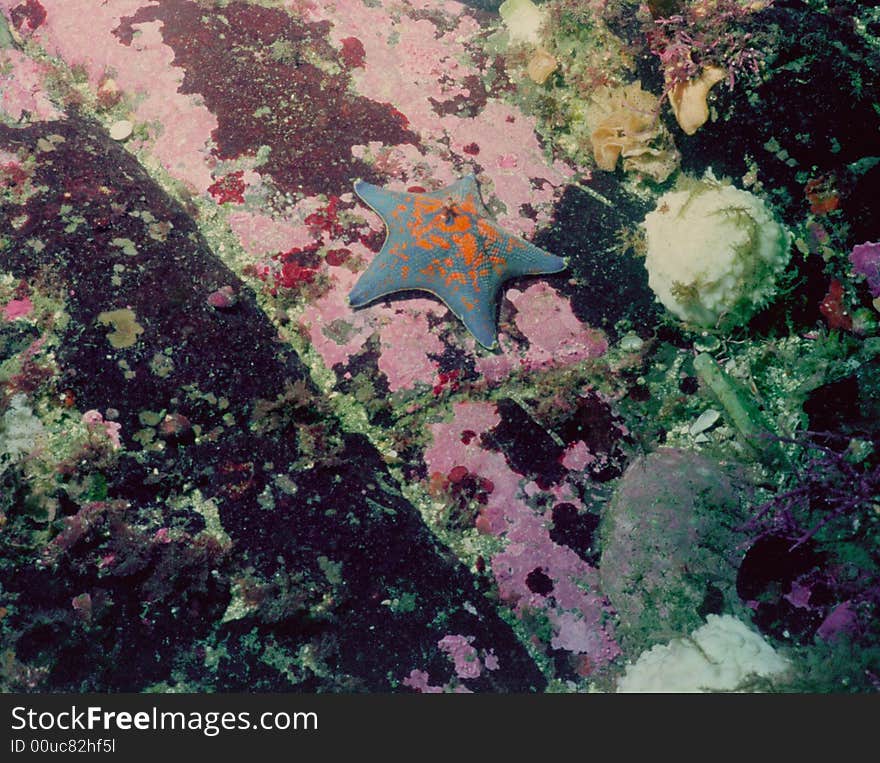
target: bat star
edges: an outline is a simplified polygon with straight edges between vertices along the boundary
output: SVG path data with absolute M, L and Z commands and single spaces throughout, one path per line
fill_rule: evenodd
M 394 293 L 409 290 L 425 291 L 440 299 L 462 322 L 481 345 L 489 349 L 497 344 L 496 314 L 498 293 L 504 281 L 521 276 L 559 272 L 566 267 L 566 261 L 543 250 L 520 237 L 506 232 L 492 220 L 481 199 L 475 176 L 467 175 L 445 188 L 425 193 L 391 191 L 359 180 L 353 185 L 357 195 L 381 217 L 387 229 L 387 237 L 381 249 L 349 294 L 350 306 L 357 308 Z

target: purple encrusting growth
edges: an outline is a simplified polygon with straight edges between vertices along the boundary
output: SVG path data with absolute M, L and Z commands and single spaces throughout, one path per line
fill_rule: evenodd
M 473 637 L 467 637 L 459 635 L 449 635 L 443 637 L 438 643 L 439 648 L 448 654 L 454 665 L 456 675 L 460 678 L 474 678 L 479 677 L 482 667 L 477 651 L 471 644 Z
M 471 693 L 472 689 L 463 681 L 478 679 L 484 671 L 495 671 L 499 669 L 499 661 L 493 651 L 477 650 L 473 645 L 475 637 L 456 634 L 450 634 L 443 637 L 437 644 L 440 650 L 445 653 L 453 664 L 455 676 L 444 685 L 431 684 L 429 672 L 414 669 L 402 681 L 403 685 L 420 693 Z
M 779 636 L 784 629 L 796 640 L 808 641 L 816 636 L 830 642 L 845 634 L 855 636 L 869 629 L 880 601 L 880 578 L 874 564 L 857 555 L 852 558 L 840 553 L 829 540 L 855 532 L 862 526 L 870 526 L 880 493 L 880 465 L 875 459 L 853 464 L 842 446 L 850 439 L 821 432 L 803 432 L 795 442 L 806 447 L 809 457 L 792 485 L 755 509 L 742 528 L 752 537 L 739 574 L 738 589 L 741 597 L 754 612 L 755 622 L 764 631 Z
M 864 277 L 872 297 L 880 297 L 880 242 L 867 242 L 862 244 L 854 246 L 849 256 L 853 269 L 857 274 Z
M 456 675 L 461 679 L 478 678 L 484 669 L 492 671 L 499 669 L 499 661 L 491 650 L 479 652 L 473 645 L 474 637 L 455 634 L 445 636 L 437 643 L 440 650 L 446 653 L 453 662 Z

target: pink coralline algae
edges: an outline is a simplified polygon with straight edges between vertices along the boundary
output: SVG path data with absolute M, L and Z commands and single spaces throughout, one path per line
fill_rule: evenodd
M 183 1 L 143 7 L 124 19 L 116 31 L 121 42 L 137 45 L 134 29 L 160 25 L 162 39 L 173 51 L 174 64 L 186 70 L 180 92 L 200 97 L 216 118 L 211 154 L 221 160 L 253 156 L 265 145 L 271 150 L 271 161 L 262 167 L 278 188 L 290 193 L 344 192 L 352 177 L 367 174 L 369 169 L 352 158 L 350 146 L 369 138 L 398 143 L 416 140 L 398 111 L 384 100 L 371 100 L 353 92 L 349 82 L 351 70 L 327 37 L 328 26 L 292 16 L 282 9 L 241 2 L 228 3 L 206 15 L 201 3 Z M 253 51 L 253 55 L 243 55 L 242 51 Z
M 431 684 L 429 673 L 415 669 L 402 681 L 403 685 L 421 693 L 470 693 L 471 691 L 462 681 L 479 678 L 484 670 L 493 671 L 499 669 L 499 660 L 492 650 L 478 650 L 472 645 L 476 637 L 457 634 L 448 634 L 438 641 L 437 645 L 441 652 L 445 653 L 453 664 L 455 676 L 444 685 Z
M 5 114 L 14 121 L 20 121 L 26 113 L 31 121 L 44 121 L 60 119 L 64 115 L 53 104 L 46 93 L 44 81 L 48 70 L 48 66 L 36 62 L 14 49 L 0 50 L 0 112 Z
M 864 276 L 870 292 L 873 298 L 880 297 L 880 242 L 866 242 L 854 247 L 849 256 L 853 269 L 858 275 Z
M 587 445 L 581 440 L 577 440 L 569 445 L 566 449 L 561 462 L 567 469 L 581 471 L 596 460 L 595 454 L 591 453 Z
M 314 235 L 308 226 L 290 219 L 273 217 L 262 213 L 245 210 L 235 210 L 228 215 L 227 223 L 238 238 L 245 252 L 250 255 L 259 256 L 305 246 L 314 241 Z
M 447 635 L 438 642 L 438 647 L 447 654 L 454 664 L 455 673 L 459 678 L 466 679 L 478 678 L 481 674 L 484 667 L 489 670 L 497 669 L 499 663 L 493 653 L 484 653 L 482 662 L 476 648 L 472 644 L 474 637 L 461 635 Z
M 119 423 L 105 420 L 102 414 L 96 410 L 90 410 L 83 413 L 82 420 L 91 432 L 98 432 L 105 436 L 111 444 L 114 450 L 121 448 L 120 432 L 121 426 Z
M 382 353 L 378 362 L 378 367 L 386 377 L 391 391 L 413 387 L 417 382 L 430 383 L 436 372 L 437 363 L 430 356 L 443 354 L 444 345 L 436 335 L 430 333 L 427 316 L 434 306 L 431 302 L 425 305 L 426 311 L 417 313 L 400 311 L 380 332 Z
M 3 317 L 8 321 L 14 320 L 28 316 L 33 310 L 33 305 L 29 297 L 26 296 L 20 299 L 14 299 L 8 302 L 3 308 Z
M 537 282 L 524 291 L 509 290 L 506 296 L 517 310 L 514 321 L 518 329 L 529 341 L 529 349 L 526 354 L 526 364 L 532 368 L 550 365 L 566 365 L 601 356 L 607 351 L 607 340 L 602 332 L 591 328 L 578 320 L 572 311 L 570 304 L 545 282 Z
M 548 646 L 586 657 L 595 669 L 605 665 L 621 652 L 612 635 L 606 602 L 599 591 L 598 573 L 572 549 L 554 542 L 550 536 L 551 510 L 537 511 L 528 501 L 546 493 L 510 468 L 503 454 L 483 448 L 479 435 L 488 432 L 500 424 L 501 419 L 494 405 L 487 403 L 458 403 L 453 406 L 453 421 L 431 425 L 432 445 L 425 451 L 425 461 L 431 474 L 450 475 L 463 468 L 492 484 L 475 525 L 484 532 L 499 536 L 507 542 L 506 547 L 491 559 L 499 596 L 521 616 L 540 611 L 553 628 Z M 579 501 L 565 484 L 549 490 L 550 504 L 563 501 L 577 506 Z
M 441 693 L 473 693 L 466 686 L 454 680 L 445 685 L 432 685 L 430 682 L 430 677 L 427 672 L 418 670 L 412 670 L 409 675 L 402 681 L 402 685 L 412 689 L 420 693 L 432 694 Z
M 501 382 L 516 368 L 533 371 L 553 367 L 566 366 L 603 355 L 608 349 L 607 339 L 603 332 L 581 322 L 574 314 L 569 302 L 545 282 L 536 282 L 524 290 L 508 289 L 504 296 L 517 310 L 513 320 L 518 331 L 529 342 L 525 348 L 518 349 L 511 337 L 502 333 L 498 337 L 503 353 L 478 357 L 475 362 L 475 368 L 491 386 Z
M 790 593 L 784 594 L 784 598 L 790 602 L 794 607 L 805 609 L 809 607 L 809 602 L 812 591 L 811 587 L 803 584 L 796 580 L 792 582 Z
M 342 6 L 318 2 L 310 12 L 311 18 L 332 21 L 330 36 L 341 46 L 343 39 L 355 35 L 365 50 L 364 67 L 352 75 L 359 93 L 380 102 L 390 100 L 403 113 L 423 144 L 421 152 L 415 150 L 409 164 L 414 169 L 421 163 L 473 154 L 473 145 L 478 147 L 480 164 L 491 188 L 506 210 L 497 216 L 498 224 L 516 234 L 530 236 L 535 222 L 520 213 L 521 206 L 530 202 L 541 210 L 540 220 L 545 221 L 551 204 L 563 183 L 573 174 L 563 163 L 547 164 L 535 132 L 535 121 L 501 100 L 484 93 L 478 99 L 476 89 L 481 80 L 478 69 L 472 63 L 465 41 L 481 31 L 479 23 L 455 2 L 430 8 L 441 13 L 442 24 L 418 16 L 422 4 L 410 2 L 401 6 L 401 13 L 392 15 L 380 5 L 353 3 Z M 464 98 L 468 107 L 448 113 L 443 105 Z M 456 174 L 435 173 L 439 186 L 456 179 Z M 516 168 L 506 166 L 502 157 L 517 156 Z M 532 184 L 532 178 L 542 178 L 545 182 Z
M 154 543 L 169 544 L 172 540 L 169 529 L 166 527 L 162 527 L 157 530 L 154 534 L 152 539 Z
M 430 678 L 427 672 L 414 669 L 402 682 L 403 685 L 418 692 L 428 694 L 443 693 L 444 689 L 443 686 L 435 685 L 430 684 Z
M 175 54 L 163 41 L 161 24 L 157 22 L 132 25 L 135 34 L 129 45 L 125 44 L 116 33 L 122 19 L 144 7 L 144 0 L 115 0 L 111 3 L 83 2 L 79 0 L 41 0 L 46 13 L 45 20 L 33 34 L 33 38 L 51 54 L 62 58 L 68 65 L 82 67 L 93 86 L 98 87 L 112 70 L 115 82 L 122 91 L 137 99 L 138 104 L 132 115 L 132 120 L 158 127 L 152 130 L 152 154 L 172 175 L 202 193 L 213 181 L 207 155 L 212 131 L 217 128 L 217 120 L 203 105 L 200 98 L 179 92 L 185 75 L 182 69 L 173 65 Z M 0 8 L 8 11 L 17 4 L 13 0 L 0 0 Z
M 321 356 L 325 365 L 331 368 L 338 364 L 346 364 L 354 354 L 360 351 L 373 330 L 373 322 L 377 317 L 375 311 L 362 311 L 355 314 L 347 304 L 346 295 L 359 277 L 346 268 L 342 267 L 331 270 L 331 287 L 326 293 L 308 304 L 301 319 L 301 324 L 312 346 Z M 354 244 L 353 249 L 356 254 L 364 248 Z
M 319 353 L 328 367 L 346 363 L 361 350 L 374 332 L 378 332 L 381 352 L 378 361 L 379 370 L 385 375 L 391 392 L 412 388 L 419 383 L 433 386 L 437 373 L 437 361 L 431 356 L 443 354 L 443 342 L 431 332 L 429 320 L 449 314 L 447 310 L 439 301 L 427 298 L 408 299 L 404 308 L 399 302 L 389 306 L 379 303 L 366 310 L 354 311 L 347 305 L 347 295 L 359 276 L 347 268 L 347 258 L 341 265 L 330 268 L 331 283 L 328 292 L 308 305 L 301 320 L 313 346 Z M 361 256 L 367 259 L 373 256 L 361 243 L 353 243 L 347 247 L 353 257 Z

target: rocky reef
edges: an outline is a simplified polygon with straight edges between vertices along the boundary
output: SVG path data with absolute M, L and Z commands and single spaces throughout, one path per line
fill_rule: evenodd
M 880 448 L 880 232 L 876 216 L 880 17 L 876 8 L 847 0 L 666 0 L 565 0 L 492 2 L 212 0 L 0 0 L 0 688 L 6 692 L 571 692 L 630 690 L 876 691 L 880 686 Z M 501 242 L 524 240 L 565 261 L 565 270 L 508 278 L 491 306 L 499 344 L 486 349 L 431 291 L 410 292 L 403 267 L 387 295 L 354 310 L 348 295 L 386 243 L 388 225 L 400 224 L 391 240 L 437 250 L 432 272 L 478 293 L 491 267 L 504 274 Z M 464 216 L 461 201 L 435 194 L 471 174 L 479 196 Z M 383 189 L 381 215 L 354 194 L 357 179 Z

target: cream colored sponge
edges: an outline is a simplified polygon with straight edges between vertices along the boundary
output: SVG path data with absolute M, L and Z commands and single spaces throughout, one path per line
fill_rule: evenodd
M 729 615 L 708 615 L 706 624 L 696 630 L 687 638 L 677 638 L 664 645 L 657 645 L 642 654 L 635 663 L 628 665 L 625 673 L 618 682 L 617 690 L 622 693 L 643 692 L 696 692 L 745 690 L 749 680 L 754 678 L 779 679 L 790 670 L 790 663 L 758 634 L 738 619 Z
M 777 276 L 787 263 L 790 252 L 790 236 L 761 199 L 753 194 L 718 181 L 710 174 L 702 180 L 686 179 L 678 188 L 660 196 L 655 209 L 646 216 L 644 223 L 647 242 L 646 266 L 649 274 L 649 285 L 662 304 L 682 321 L 704 327 L 720 324 L 725 327 L 744 324 L 775 293 Z

